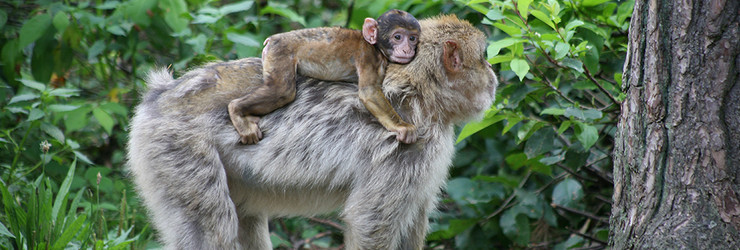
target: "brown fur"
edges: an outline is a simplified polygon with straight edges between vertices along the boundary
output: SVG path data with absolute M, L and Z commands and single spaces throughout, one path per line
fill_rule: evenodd
M 378 27 L 378 22 L 371 18 L 367 18 L 362 31 L 338 28 L 316 28 L 299 30 L 273 35 L 266 40 L 262 56 L 264 67 L 263 71 L 264 85 L 242 97 L 233 100 L 229 105 L 230 117 L 241 138 L 241 142 L 247 144 L 257 143 L 262 137 L 262 132 L 258 127 L 259 116 L 264 115 L 295 100 L 295 81 L 297 74 L 329 81 L 358 81 L 360 99 L 366 107 L 386 129 L 397 133 L 397 140 L 412 144 L 416 139 L 416 127 L 402 119 L 383 95 L 381 83 L 385 75 L 385 69 L 389 60 L 395 56 L 414 56 L 417 42 L 409 43 L 405 37 L 400 44 L 387 33 L 400 34 L 413 34 L 418 39 L 419 29 L 418 21 L 408 13 L 397 10 L 391 10 L 382 15 L 379 19 L 383 26 Z

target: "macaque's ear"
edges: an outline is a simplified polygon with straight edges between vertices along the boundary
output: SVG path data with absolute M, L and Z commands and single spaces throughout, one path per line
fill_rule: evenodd
M 442 60 L 446 70 L 451 73 L 456 73 L 462 71 L 462 66 L 461 53 L 459 49 L 458 45 L 455 41 L 449 40 L 443 43 L 443 56 Z
M 363 25 L 362 32 L 364 38 L 368 43 L 373 44 L 377 43 L 378 31 L 378 24 L 376 20 L 372 18 L 366 18 Z

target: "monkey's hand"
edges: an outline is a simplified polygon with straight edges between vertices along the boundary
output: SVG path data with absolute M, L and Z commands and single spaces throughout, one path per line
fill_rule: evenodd
M 406 123 L 392 130 L 397 133 L 396 139 L 406 144 L 411 144 L 416 142 L 417 138 L 417 129 L 415 125 L 409 124 Z

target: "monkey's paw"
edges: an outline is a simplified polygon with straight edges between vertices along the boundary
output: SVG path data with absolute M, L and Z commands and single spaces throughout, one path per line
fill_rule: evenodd
M 417 130 L 415 126 L 410 124 L 407 126 L 405 126 L 397 128 L 395 132 L 397 133 L 396 139 L 406 144 L 411 144 L 416 142 L 417 138 Z
M 257 123 L 259 121 L 259 117 L 247 116 L 243 122 L 240 122 L 238 126 L 235 124 L 237 131 L 240 136 L 240 142 L 243 144 L 255 144 L 259 142 L 262 138 L 262 134 Z

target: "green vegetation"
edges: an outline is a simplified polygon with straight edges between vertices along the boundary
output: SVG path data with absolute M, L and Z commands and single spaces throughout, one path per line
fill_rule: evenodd
M 129 117 L 145 84 L 142 79 L 149 69 L 169 66 L 177 73 L 209 61 L 259 56 L 262 41 L 271 34 L 304 27 L 343 26 L 359 29 L 365 16 L 376 17 L 389 8 L 405 9 L 420 19 L 445 13 L 468 20 L 489 35 L 488 57 L 501 79 L 496 102 L 481 121 L 461 127 L 457 154 L 446 193 L 432 219 L 428 247 L 472 249 L 539 247 L 560 249 L 603 246 L 607 239 L 611 192 L 612 143 L 622 95 L 620 87 L 630 17 L 634 1 L 580 0 L 364 1 L 209 1 L 205 0 L 57 1 L 29 1 L 11 0 L 0 3 L 0 152 L 1 201 L 0 218 L 0 248 L 16 249 L 111 248 L 145 248 L 158 246 L 146 215 L 124 169 Z M 310 219 L 274 219 L 272 237 L 275 247 L 333 247 L 341 245 L 341 228 L 337 215 Z

